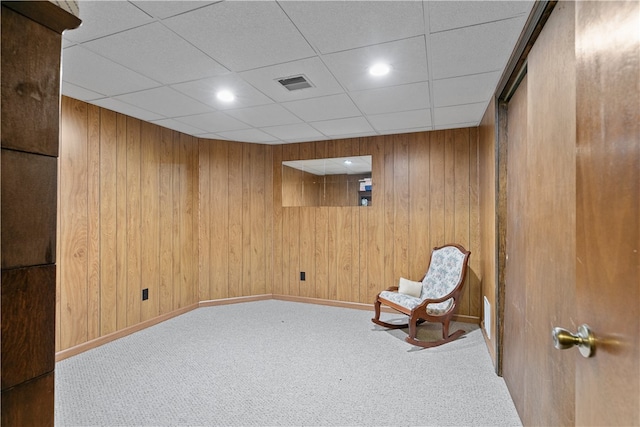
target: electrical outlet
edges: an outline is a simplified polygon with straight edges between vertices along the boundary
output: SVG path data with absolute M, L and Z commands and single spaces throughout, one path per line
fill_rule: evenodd
M 146 288 L 142 290 L 142 300 L 148 300 L 149 297 L 148 293 L 148 288 Z
M 301 281 L 305 281 L 306 280 L 306 276 L 305 272 L 300 272 L 300 279 Z

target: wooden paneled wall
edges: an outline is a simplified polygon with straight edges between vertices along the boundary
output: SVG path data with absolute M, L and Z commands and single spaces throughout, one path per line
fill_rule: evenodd
M 273 269 L 272 246 L 273 227 L 272 214 L 273 209 L 272 146 L 200 139 L 199 144 L 200 198 L 200 257 L 199 300 L 210 300 L 272 293 L 273 285 Z
M 380 290 L 397 283 L 400 276 L 418 280 L 424 275 L 432 247 L 454 241 L 472 250 L 470 273 L 459 315 L 475 323 L 481 316 L 479 209 L 478 204 L 478 134 L 475 128 L 273 146 L 194 138 L 78 101 L 63 97 L 59 205 L 59 257 L 57 337 L 58 351 L 88 342 L 201 301 L 268 294 L 316 298 L 369 304 Z M 373 206 L 325 207 L 282 207 L 282 161 L 345 156 L 373 155 Z M 149 288 L 149 301 L 140 300 L 143 288 Z M 306 272 L 306 281 L 300 281 L 300 271 Z
M 62 97 L 61 143 L 59 165 L 58 259 L 56 345 L 57 351 L 72 347 L 198 302 L 198 144 L 195 138 L 79 101 Z M 149 300 L 142 301 L 142 291 L 149 289 Z
M 273 192 L 273 293 L 286 295 L 365 303 L 371 303 L 378 291 L 397 283 L 400 276 L 420 280 L 425 273 L 431 249 L 435 246 L 456 241 L 471 250 L 471 270 L 459 314 L 478 321 L 481 313 L 479 216 L 478 201 L 478 147 L 477 128 L 431 132 L 283 145 L 273 147 L 274 189 L 280 189 L 282 161 L 358 155 L 372 155 L 373 202 L 369 207 L 282 207 L 279 191 Z M 306 281 L 300 281 L 300 271 L 306 272 Z

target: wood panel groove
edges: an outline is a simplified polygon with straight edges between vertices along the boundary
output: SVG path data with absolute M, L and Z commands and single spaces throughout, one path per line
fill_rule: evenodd
M 141 189 L 140 174 L 140 121 L 133 118 L 127 118 L 127 193 L 126 197 L 127 203 L 127 295 L 127 326 L 131 326 L 140 322 L 140 310 L 141 250 L 140 230 L 141 216 L 140 193 Z
M 117 169 L 117 121 L 116 113 L 108 110 L 100 110 L 99 165 L 99 250 L 98 254 L 100 265 L 99 285 L 100 291 L 100 312 L 99 316 L 100 330 L 100 336 L 116 331 L 117 316 L 116 293 L 117 277 L 116 254 L 117 239 L 116 232 L 117 199 L 116 192 L 117 179 L 116 175 Z
M 87 340 L 100 336 L 101 325 L 100 306 L 100 296 L 101 292 L 100 285 L 101 273 L 100 250 L 100 144 L 101 122 L 101 110 L 96 106 L 88 105 L 88 117 L 87 166 L 86 174 L 87 184 L 86 192 L 87 204 L 87 259 L 88 265 L 87 276 Z M 81 176 L 75 175 L 75 179 L 82 179 Z M 82 153 L 77 153 L 79 157 Z M 77 166 L 82 166 L 80 162 Z
M 173 185 L 173 131 L 166 129 L 162 129 L 159 144 L 160 156 L 159 160 L 160 164 L 159 175 L 159 213 L 160 239 L 159 243 L 160 249 L 160 271 L 159 294 L 159 304 L 158 308 L 161 315 L 171 312 L 174 308 L 173 277 L 174 277 L 173 266 L 173 236 L 171 232 L 174 220 L 173 215 L 173 202 L 174 198 Z
M 127 303 L 126 299 L 127 293 L 127 236 L 126 232 L 127 182 L 127 174 L 126 170 L 127 162 L 127 117 L 121 114 L 117 114 L 116 144 L 116 259 L 116 330 L 121 330 L 127 326 Z

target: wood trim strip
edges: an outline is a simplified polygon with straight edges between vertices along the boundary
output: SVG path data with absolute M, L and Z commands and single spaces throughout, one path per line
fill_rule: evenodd
M 188 312 L 199 307 L 199 303 L 195 303 L 157 317 L 147 320 L 126 328 L 86 342 L 56 353 L 55 362 L 60 361 L 116 340 L 160 323 Z
M 496 325 L 495 337 L 496 343 L 496 350 L 495 371 L 498 376 L 502 376 L 502 356 L 503 352 L 504 318 L 505 277 L 506 255 L 507 186 L 507 104 L 503 102 L 497 102 L 496 145 L 496 256 L 496 276 L 497 280 L 495 289 Z
M 198 302 L 198 307 L 207 307 L 240 303 L 248 302 L 269 300 L 273 298 L 271 294 L 263 294 L 261 295 L 236 297 L 219 299 L 202 301 Z
M 344 308 L 363 310 L 373 312 L 373 303 L 370 304 L 351 302 L 330 300 L 324 299 L 274 294 L 270 298 L 277 300 L 329 306 Z M 455 314 L 452 320 L 467 323 L 478 324 L 478 318 L 473 316 Z M 398 311 L 388 307 L 382 306 L 380 311 L 388 313 L 394 313 L 398 314 Z
M 58 362 L 68 358 L 140 331 L 198 308 L 233 304 L 257 301 L 276 300 L 320 305 L 354 309 L 373 311 L 373 305 L 369 304 L 339 301 L 315 298 L 283 295 L 279 294 L 262 294 L 262 295 L 228 298 L 202 301 L 192 304 L 121 330 L 67 349 L 56 353 L 55 361 Z M 464 315 L 454 315 L 453 320 L 468 323 L 478 323 L 478 318 Z M 382 312 L 393 313 L 398 312 L 387 307 L 382 307 Z
M 324 299 L 305 297 L 286 295 L 279 295 L 275 294 L 271 297 L 276 300 L 304 303 L 337 307 L 346 308 L 365 310 L 373 310 L 373 304 L 358 303 L 354 302 L 339 301 Z M 395 312 L 394 310 L 390 310 L 387 312 Z

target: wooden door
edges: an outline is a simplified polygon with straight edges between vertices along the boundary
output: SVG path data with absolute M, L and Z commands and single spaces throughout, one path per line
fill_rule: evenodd
M 504 339 L 503 352 L 505 356 L 502 366 L 502 373 L 521 419 L 525 421 L 525 377 L 522 373 L 527 369 L 526 352 L 527 335 L 523 333 L 527 328 L 525 265 L 527 254 L 527 231 L 529 227 L 526 202 L 529 185 L 527 174 L 527 103 L 528 97 L 527 86 L 528 80 L 526 75 L 509 103 L 507 112 L 508 130 L 507 188 L 506 249 L 504 321 Z
M 575 420 L 577 425 L 640 425 L 640 258 L 640 65 L 640 3 L 635 0 L 626 2 L 576 2 L 577 157 L 576 202 L 576 272 L 577 324 L 588 323 L 597 339 L 595 356 L 586 360 L 576 352 Z
M 574 359 L 572 354 L 553 350 L 550 327 L 560 325 L 571 328 L 575 317 L 575 117 L 574 6 L 570 1 L 557 4 L 528 56 L 528 72 L 509 101 L 507 115 L 507 202 L 504 310 L 503 375 L 523 424 L 538 426 L 572 425 L 574 421 Z

